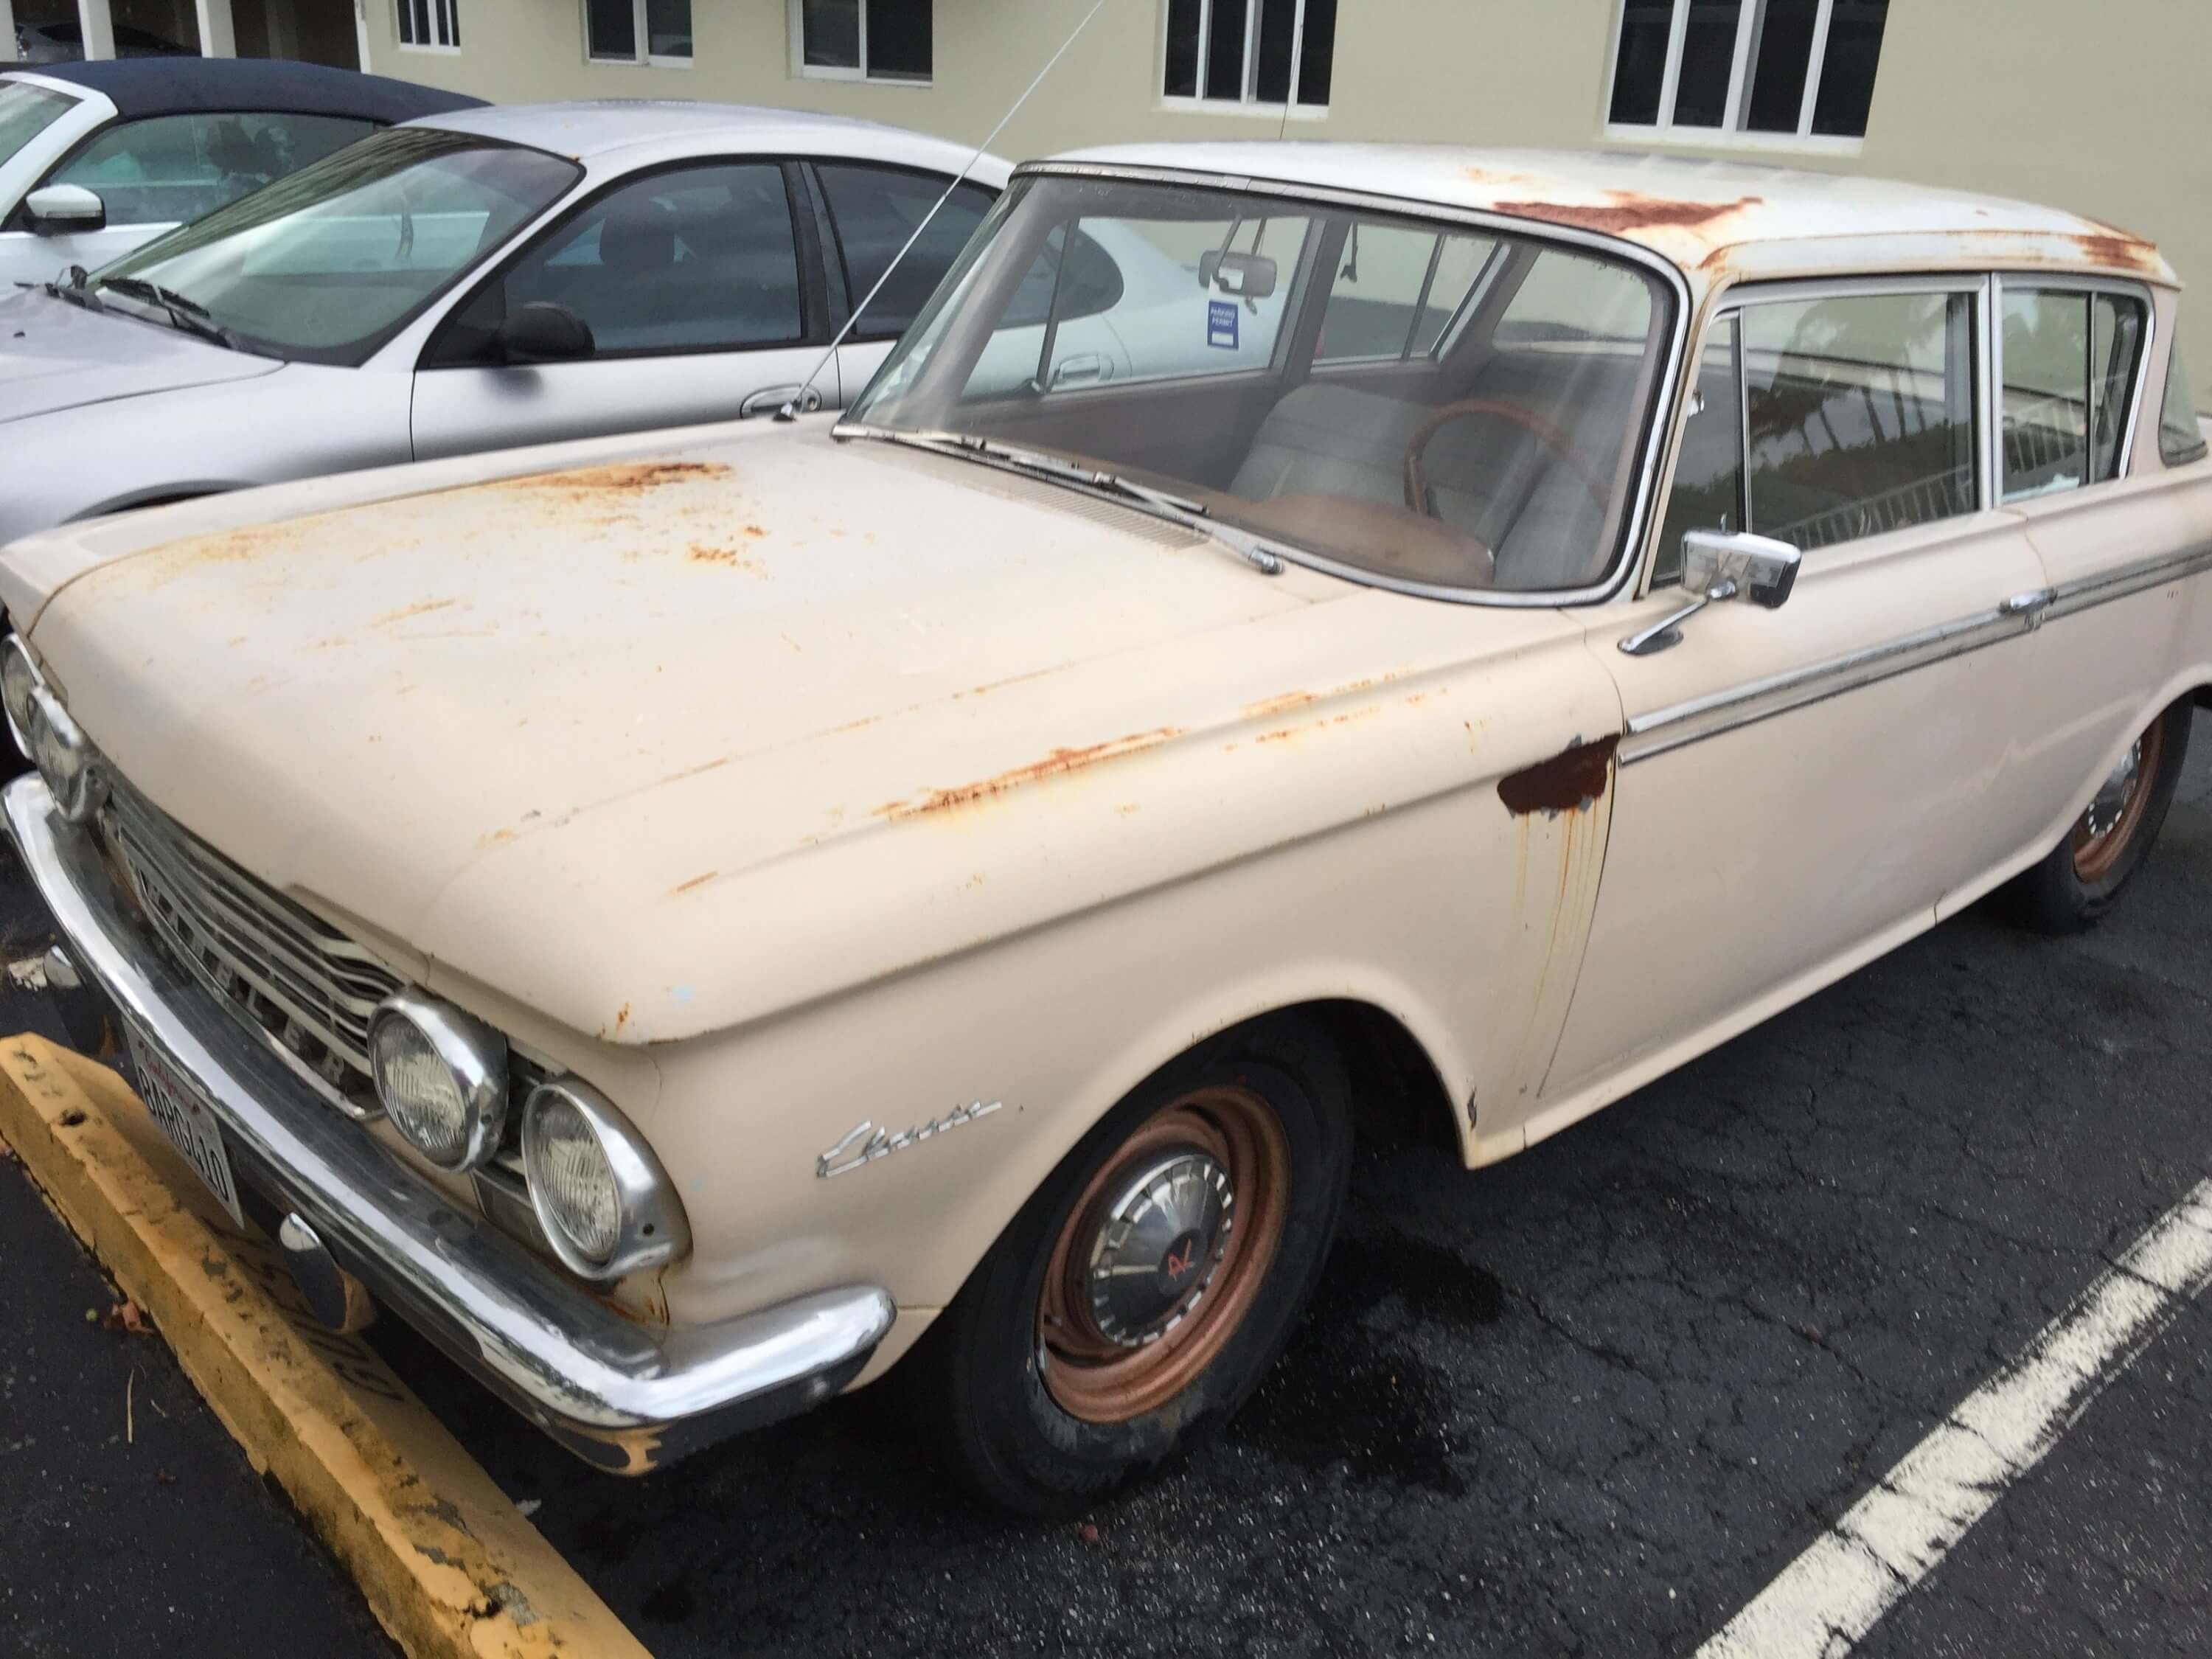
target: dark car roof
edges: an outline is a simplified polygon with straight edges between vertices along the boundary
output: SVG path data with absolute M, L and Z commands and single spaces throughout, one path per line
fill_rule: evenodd
M 346 116 L 389 124 L 477 106 L 484 100 L 382 76 L 291 61 L 179 56 L 5 66 L 16 71 L 79 85 L 108 98 L 125 118 L 181 113 L 261 110 Z

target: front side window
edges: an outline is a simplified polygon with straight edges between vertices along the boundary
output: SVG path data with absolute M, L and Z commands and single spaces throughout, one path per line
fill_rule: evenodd
M 110 126 L 52 173 L 46 182 L 85 186 L 101 196 L 110 225 L 135 225 L 189 222 L 356 141 L 375 130 L 368 121 L 328 116 L 280 113 L 183 114 L 149 118 Z
M 0 80 L 0 165 L 3 165 L 67 112 L 78 101 L 60 93 L 24 82 Z
M 1167 0 L 1163 93 L 1170 100 L 1210 101 L 1325 111 L 1330 98 L 1338 0 Z
M 397 0 L 398 42 L 404 47 L 415 50 L 459 51 L 460 45 L 459 21 L 459 0 Z
M 580 171 L 573 161 L 528 149 L 430 128 L 387 129 L 104 267 L 90 282 L 102 302 L 160 319 L 163 309 L 109 284 L 124 277 L 160 285 L 251 349 L 301 361 L 357 364 L 394 331 L 569 190 Z
M 1218 188 L 1044 175 L 1020 181 L 853 410 L 854 425 L 933 441 L 957 433 L 1078 462 L 1203 506 L 1210 517 L 1364 574 L 1454 591 L 1569 592 L 1597 585 L 1617 561 L 1656 378 L 1675 326 L 1674 295 L 1641 267 L 1540 241 Z M 1389 354 L 1431 333 L 1431 307 L 1373 313 L 1346 311 L 1344 277 L 1356 220 L 1363 281 L 1386 240 L 1411 263 L 1480 268 L 1475 246 L 1440 257 L 1438 240 L 1492 245 L 1489 297 L 1411 375 L 1315 374 L 1320 343 L 1334 325 L 1392 335 Z
M 830 213 L 842 258 L 848 305 L 858 306 L 891 272 L 849 337 L 859 341 L 894 338 L 909 325 L 992 205 L 993 193 L 982 186 L 962 185 L 938 208 L 950 181 L 945 178 L 857 163 L 823 162 L 815 169 Z M 902 259 L 898 256 L 927 217 L 927 228 Z
M 810 77 L 873 80 L 927 85 L 933 78 L 933 0 L 791 0 L 791 27 L 795 73 Z
M 2162 460 L 2169 466 L 2186 465 L 2204 459 L 2208 453 L 2207 441 L 2197 410 L 2179 344 L 2169 353 L 2169 363 L 2162 401 L 2160 429 L 2160 448 Z
M 2111 294 L 2023 287 L 2007 282 L 2002 287 L 2001 340 L 2002 499 L 2009 501 L 2111 479 L 2118 475 L 2145 319 L 2144 307 L 2136 299 Z
M 1620 0 L 1607 121 L 1611 127 L 1714 141 L 1776 139 L 1856 141 L 1866 133 L 1888 0 Z
M 691 0 L 584 0 L 586 55 L 592 61 L 688 67 L 692 63 Z

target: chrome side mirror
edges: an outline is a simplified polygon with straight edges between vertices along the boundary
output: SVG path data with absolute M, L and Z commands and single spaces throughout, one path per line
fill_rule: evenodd
M 33 232 L 42 234 L 96 231 L 106 228 L 106 211 L 103 199 L 95 191 L 80 185 L 63 184 L 45 186 L 32 191 L 23 199 L 26 216 Z
M 1620 650 L 1632 656 L 1652 654 L 1680 642 L 1680 623 L 1712 603 L 1740 599 L 1770 611 L 1784 604 L 1793 589 L 1802 559 L 1801 550 L 1788 543 L 1750 533 L 1693 531 L 1684 535 L 1681 586 L 1692 601 L 1659 621 L 1620 641 Z

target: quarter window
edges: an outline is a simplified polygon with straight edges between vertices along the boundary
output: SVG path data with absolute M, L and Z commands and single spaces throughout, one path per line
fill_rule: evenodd
M 374 128 L 366 120 L 317 115 L 243 113 L 157 116 L 108 128 L 54 172 L 46 182 L 82 185 L 100 194 L 110 225 L 161 224 L 196 221 L 228 204 L 368 135 Z
M 1498 245 L 1492 239 L 1358 221 L 1349 232 L 1332 284 L 1315 356 L 1318 362 L 1391 361 L 1431 355 L 1474 290 Z
M 1718 322 L 1704 348 L 1677 456 L 1672 489 L 1654 566 L 1653 586 L 1669 584 L 1680 580 L 1683 537 L 1692 529 L 1731 532 L 1743 528 L 1744 435 L 1739 319 L 1731 316 Z
M 1331 91 L 1337 0 L 1167 0 L 1163 91 L 1166 99 L 1326 110 Z
M 1832 141 L 1853 144 L 1865 134 L 1887 15 L 1887 0 L 1621 0 L 1607 124 L 1615 128 L 1752 142 L 1765 139 Z
M 794 72 L 803 76 L 928 84 L 933 77 L 933 0 L 790 0 Z
M 398 0 L 398 33 L 400 45 L 414 50 L 458 51 L 461 44 L 458 17 L 459 0 Z
M 2110 294 L 2028 289 L 2005 284 L 2002 301 L 2002 498 L 2009 501 L 2111 479 L 2118 473 L 2145 317 L 2139 301 Z
M 2168 466 L 2186 465 L 2206 459 L 2209 447 L 2197 410 L 2179 345 L 2169 353 L 2169 365 L 2163 394 L 2160 432 L 2160 457 Z
M 587 56 L 592 61 L 689 67 L 692 61 L 691 0 L 583 0 Z

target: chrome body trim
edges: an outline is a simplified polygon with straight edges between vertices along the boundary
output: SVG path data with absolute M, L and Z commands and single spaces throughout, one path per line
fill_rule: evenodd
M 2052 590 L 2051 603 L 2043 617 L 2047 621 L 2072 614 L 2212 568 L 2212 541 L 2172 553 L 2148 557 L 2113 570 L 2064 582 Z
M 857 1375 L 896 1317 L 889 1293 L 866 1284 L 830 1289 L 709 1327 L 653 1328 L 632 1320 L 559 1275 L 418 1176 L 379 1140 L 328 1109 L 228 1004 L 169 961 L 135 919 L 89 835 L 62 821 L 42 781 L 23 776 L 0 792 L 0 812 L 33 879 L 85 975 L 158 1043 L 164 1059 L 197 1083 L 215 1112 L 244 1188 L 308 1222 L 340 1265 L 493 1391 L 581 1457 L 623 1473 L 643 1472 L 732 1433 L 801 1411 L 835 1393 Z

